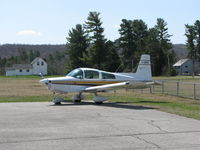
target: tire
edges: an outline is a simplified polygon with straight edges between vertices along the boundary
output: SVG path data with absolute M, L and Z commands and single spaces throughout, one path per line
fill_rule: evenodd
M 94 103 L 99 105 L 103 103 L 104 102 L 96 102 Z
M 56 102 L 53 104 L 57 105 L 61 105 L 61 102 Z
M 74 100 L 75 103 L 80 103 L 82 101 L 80 100 Z

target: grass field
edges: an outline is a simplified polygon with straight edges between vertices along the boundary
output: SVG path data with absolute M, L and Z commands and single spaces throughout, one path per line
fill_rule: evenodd
M 163 111 L 180 115 L 192 118 L 199 119 L 200 121 L 200 100 L 196 100 L 181 98 L 173 96 L 158 94 L 154 94 L 142 93 L 135 90 L 118 90 L 116 93 L 112 92 L 104 93 L 100 94 L 108 97 L 109 101 L 113 102 L 122 103 L 127 103 L 132 105 L 147 106 Z M 0 77 L 0 102 L 44 102 L 51 101 L 52 97 L 52 93 L 47 90 L 43 85 L 39 84 L 40 77 L 33 77 L 30 76 L 26 77 Z M 92 94 L 86 94 L 86 100 L 92 100 Z M 197 79 L 185 79 L 190 81 L 191 82 L 199 82 L 199 76 Z M 72 95 L 65 96 L 65 100 L 69 100 Z

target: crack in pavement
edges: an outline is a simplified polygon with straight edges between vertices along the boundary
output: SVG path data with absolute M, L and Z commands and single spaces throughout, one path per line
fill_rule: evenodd
M 165 133 L 169 132 L 167 131 L 162 129 L 159 125 L 155 124 L 155 120 L 151 120 L 147 122 L 150 126 L 151 125 L 156 128 Z
M 132 136 L 139 140 L 144 142 L 148 144 L 150 144 L 156 147 L 157 148 L 161 149 L 162 148 L 158 145 L 152 142 L 146 140 L 142 138 L 137 136 Z
M 200 133 L 200 131 L 181 131 L 177 132 L 167 132 L 163 133 L 165 132 L 155 133 L 143 133 L 127 134 L 123 134 L 109 135 L 93 136 L 77 137 L 64 137 L 52 138 L 40 139 L 24 140 L 18 141 L 14 141 L 0 142 L 0 144 L 4 144 L 19 143 L 35 142 L 42 141 L 54 141 L 63 140 L 84 139 L 94 139 L 103 138 L 118 137 L 128 137 L 126 136 L 133 137 L 147 135 L 160 135 L 175 134 L 190 133 Z

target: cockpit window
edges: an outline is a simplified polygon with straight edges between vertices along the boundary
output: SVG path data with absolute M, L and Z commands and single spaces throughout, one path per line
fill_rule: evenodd
M 115 79 L 115 75 L 108 73 L 102 72 L 102 79 Z
M 83 71 L 80 69 L 77 69 L 73 70 L 69 73 L 68 72 L 67 76 L 75 77 L 73 78 L 83 79 Z
M 86 70 L 84 71 L 85 73 L 85 78 L 88 79 L 99 79 L 99 72 L 98 71 L 90 70 Z

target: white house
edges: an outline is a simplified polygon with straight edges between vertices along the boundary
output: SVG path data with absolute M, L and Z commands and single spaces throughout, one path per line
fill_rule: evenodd
M 191 59 L 182 59 L 180 60 L 173 65 L 173 66 L 178 74 L 181 75 L 192 75 L 193 71 L 193 63 Z M 195 61 L 194 70 L 195 68 L 194 72 L 195 70 L 195 74 L 199 74 L 200 72 L 200 62 Z
M 41 73 L 44 75 L 47 75 L 47 65 L 46 61 L 39 57 L 37 57 L 30 63 L 32 64 L 15 64 L 11 67 L 9 67 L 5 69 L 6 73 L 6 76 L 10 76 L 23 75 L 37 75 Z

